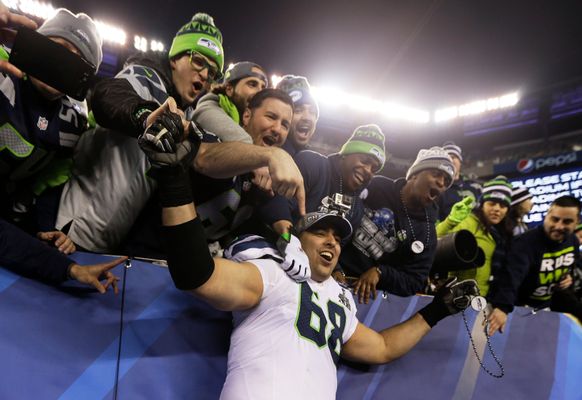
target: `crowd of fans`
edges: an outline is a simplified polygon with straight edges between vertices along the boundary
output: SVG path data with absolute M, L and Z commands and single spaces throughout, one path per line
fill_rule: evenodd
M 481 185 L 461 175 L 462 149 L 453 143 L 421 150 L 404 177 L 394 180 L 377 175 L 386 161 L 385 136 L 377 124 L 358 126 L 344 145 L 328 157 L 308 149 L 320 113 L 306 77 L 286 75 L 276 87 L 270 89 L 266 71 L 256 63 L 244 61 L 224 70 L 223 37 L 210 16 L 199 12 L 178 30 L 168 53 L 141 53 L 128 59 L 117 76 L 100 80 L 92 89 L 90 107 L 21 72 L 8 62 L 9 46 L 0 64 L 0 103 L 2 118 L 0 142 L 1 207 L 0 234 L 0 266 L 56 284 L 71 278 L 105 291 L 110 286 L 117 291 L 117 279 L 109 270 L 126 258 L 98 265 L 80 266 L 66 256 L 77 250 L 166 259 L 177 288 L 192 291 L 221 310 L 253 310 L 235 313 L 235 330 L 224 397 L 254 385 L 254 378 L 277 386 L 277 368 L 260 367 L 260 378 L 248 377 L 240 365 L 253 358 L 244 349 L 257 347 L 262 337 L 248 333 L 281 329 L 277 335 L 295 344 L 294 334 L 331 349 L 320 362 L 332 366 L 312 393 L 335 393 L 335 364 L 338 356 L 369 362 L 386 362 L 405 353 L 439 320 L 468 306 L 457 301 L 480 294 L 489 300 L 489 334 L 503 330 L 508 315 L 516 305 L 570 312 L 582 321 L 578 241 L 573 231 L 579 222 L 580 202 L 569 195 L 555 200 L 540 227 L 529 230 L 522 219 L 531 209 L 531 196 L 525 188 L 515 188 L 501 175 Z M 368 303 L 380 290 L 403 297 L 426 292 L 432 284 L 435 301 L 404 323 L 377 333 L 356 322 L 354 302 L 345 290 L 350 287 L 359 302 Z M 102 58 L 101 40 L 91 17 L 61 9 L 37 30 L 98 68 Z M 468 229 L 485 256 L 482 265 L 449 273 L 436 288 L 429 278 L 440 236 Z M 267 321 L 277 320 L 276 307 L 288 307 L 298 284 L 300 297 L 290 310 L 296 330 L 270 326 Z M 33 21 L 0 8 L 0 23 L 9 28 L 21 25 L 36 28 Z M 317 328 L 310 323 L 311 313 L 321 317 Z M 284 392 L 286 384 L 273 390 Z

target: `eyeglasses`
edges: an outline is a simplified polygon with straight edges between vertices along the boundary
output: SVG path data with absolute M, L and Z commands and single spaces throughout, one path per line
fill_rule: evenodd
M 211 64 L 205 59 L 203 55 L 195 51 L 188 52 L 190 65 L 193 71 L 200 72 L 207 68 L 208 81 L 211 83 L 220 78 L 220 74 L 217 68 Z

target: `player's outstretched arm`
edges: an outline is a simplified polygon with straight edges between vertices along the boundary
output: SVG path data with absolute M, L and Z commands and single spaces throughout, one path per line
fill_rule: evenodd
M 362 324 L 358 325 L 354 333 L 342 348 L 342 357 L 350 360 L 375 364 L 387 363 L 407 353 L 424 337 L 437 322 L 448 316 L 464 310 L 470 303 L 471 297 L 479 295 L 475 280 L 467 280 L 457 283 L 455 278 L 450 278 L 437 292 L 432 302 L 406 321 L 378 332 L 371 329 Z
M 203 299 L 217 309 L 228 311 L 246 309 L 253 307 L 260 301 L 263 289 L 262 278 L 257 267 L 250 263 L 239 263 L 221 258 L 212 258 L 208 249 L 203 227 L 198 218 L 193 203 L 174 207 L 164 207 L 162 212 L 163 234 L 164 243 L 168 256 L 168 264 L 172 278 L 177 288 L 190 291 L 194 295 Z
M 184 136 L 180 115 L 165 110 L 138 139 L 138 143 L 149 159 L 152 165 L 149 175 L 158 182 L 159 199 L 162 207 L 162 238 L 168 258 L 169 270 L 175 285 L 178 289 L 190 291 L 216 307 L 225 310 L 245 309 L 252 307 L 258 303 L 262 294 L 262 279 L 258 270 L 254 265 L 247 263 L 240 264 L 219 258 L 212 259 L 207 244 L 203 226 L 194 209 L 192 191 L 188 175 L 191 160 L 195 157 L 199 147 L 197 142 L 181 141 Z
M 353 335 L 344 345 L 341 352 L 342 357 L 349 360 L 373 364 L 381 364 L 389 362 L 405 354 L 410 350 L 430 331 L 430 327 L 420 314 L 414 314 L 409 320 L 379 332 L 373 330 L 360 323 L 358 325 Z

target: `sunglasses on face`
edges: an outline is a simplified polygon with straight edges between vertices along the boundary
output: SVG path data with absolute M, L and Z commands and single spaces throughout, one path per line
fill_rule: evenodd
M 205 59 L 203 55 L 195 51 L 188 52 L 189 56 L 189 62 L 191 67 L 194 72 L 200 72 L 207 68 L 208 81 L 213 82 L 219 78 L 219 72 L 217 68 L 211 64 Z

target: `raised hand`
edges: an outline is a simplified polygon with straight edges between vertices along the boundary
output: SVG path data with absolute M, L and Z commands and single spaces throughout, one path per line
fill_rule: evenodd
M 448 219 L 456 224 L 460 223 L 462 221 L 469 216 L 473 208 L 474 198 L 470 196 L 468 196 L 453 205 L 449 214 Z

